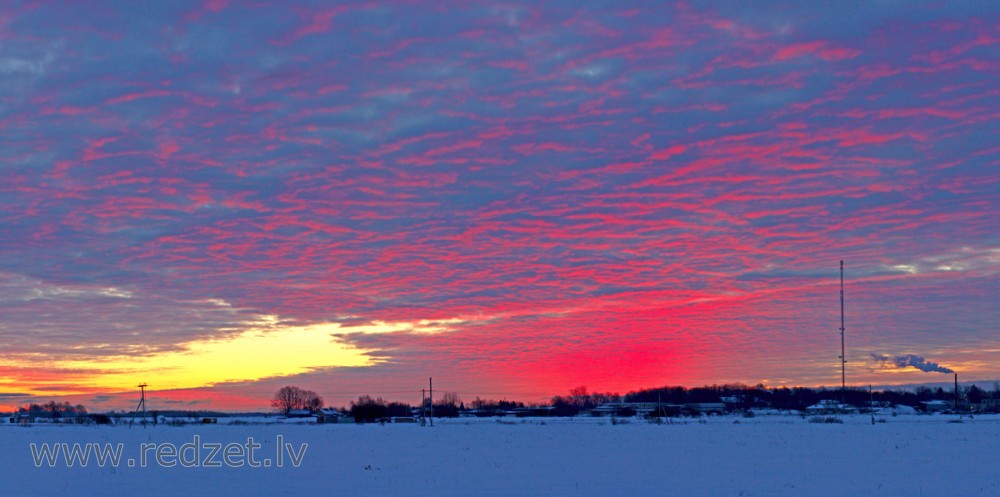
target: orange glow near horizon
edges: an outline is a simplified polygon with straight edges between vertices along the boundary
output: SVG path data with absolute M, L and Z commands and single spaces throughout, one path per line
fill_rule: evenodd
M 346 333 L 383 333 L 403 330 L 430 333 L 441 331 L 440 322 L 394 323 L 377 322 L 362 326 L 347 327 L 334 323 L 327 323 L 304 326 L 280 326 L 273 318 L 270 325 L 248 329 L 232 337 L 194 341 L 185 344 L 183 350 L 147 356 L 111 356 L 90 360 L 44 360 L 44 367 L 33 359 L 0 362 L 0 387 L 35 396 L 53 395 L 58 396 L 111 392 L 131 392 L 138 381 L 155 382 L 158 390 L 178 390 L 208 387 L 222 383 L 243 382 L 298 374 L 321 368 L 371 366 L 380 362 L 367 351 L 338 341 L 335 336 Z
M 385 351 L 412 350 L 434 355 L 440 361 L 472 355 L 482 358 L 471 368 L 455 362 L 448 378 L 442 369 L 432 373 L 443 391 L 455 391 L 468 401 L 477 396 L 539 402 L 582 385 L 593 391 L 624 393 L 633 390 L 669 385 L 693 387 L 714 383 L 764 384 L 770 386 L 836 386 L 839 370 L 833 359 L 814 360 L 787 371 L 790 377 L 738 377 L 755 358 L 744 354 L 731 355 L 722 343 L 706 344 L 696 331 L 700 318 L 729 311 L 725 300 L 691 306 L 635 311 L 580 309 L 547 316 L 551 330 L 577 330 L 576 334 L 552 331 L 541 342 L 532 328 L 514 329 L 502 325 L 503 320 L 484 316 L 402 322 L 375 322 L 359 326 L 324 323 L 305 326 L 283 326 L 277 317 L 268 317 L 241 332 L 225 338 L 187 342 L 181 350 L 141 357 L 113 356 L 90 360 L 68 359 L 49 361 L 37 356 L 7 358 L 0 363 L 0 389 L 33 399 L 70 398 L 89 406 L 91 399 L 107 396 L 119 399 L 112 403 L 95 404 L 95 408 L 131 408 L 138 382 L 152 383 L 158 398 L 177 404 L 224 410 L 266 410 L 276 378 L 291 384 L 302 384 L 298 376 L 322 369 L 361 368 L 374 377 L 363 382 L 337 373 L 303 385 L 318 392 L 332 405 L 345 405 L 362 393 L 398 392 L 402 387 L 420 389 L 423 379 L 412 385 L 379 377 Z M 880 349 L 863 347 L 849 350 L 848 385 L 885 385 L 947 382 L 951 376 L 866 363 L 862 360 Z M 991 364 L 985 359 L 996 349 L 939 349 L 939 357 L 947 358 L 947 366 L 961 372 L 963 381 L 988 379 Z M 587 324 L 602 312 L 612 312 L 626 320 L 629 336 L 646 338 L 644 343 L 622 341 L 617 335 L 597 332 Z M 642 331 L 650 322 L 674 322 L 673 340 L 663 341 Z M 552 344 L 571 340 L 574 347 L 557 347 Z M 19 404 L 4 398 L 8 410 Z

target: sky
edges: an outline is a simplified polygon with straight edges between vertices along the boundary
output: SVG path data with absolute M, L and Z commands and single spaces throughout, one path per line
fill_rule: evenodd
M 847 384 L 856 385 L 948 381 L 952 369 L 964 380 L 1000 379 L 1000 4 L 993 2 L 677 2 L 559 1 L 207 2 L 1 2 L 0 28 L 0 407 L 50 399 L 82 402 L 93 410 L 132 408 L 140 383 L 149 383 L 150 402 L 162 409 L 263 409 L 283 384 L 309 388 L 339 406 L 364 393 L 417 404 L 430 376 L 436 391 L 537 402 L 579 386 L 622 393 L 644 387 L 709 384 L 840 385 L 840 260 L 844 260 Z

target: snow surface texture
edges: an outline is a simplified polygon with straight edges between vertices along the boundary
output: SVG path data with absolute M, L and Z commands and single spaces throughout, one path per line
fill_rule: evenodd
M 722 417 L 683 419 L 660 425 L 633 418 L 625 424 L 612 424 L 609 418 L 537 419 L 466 419 L 438 420 L 432 429 L 413 424 L 385 425 L 228 424 L 148 427 L 35 425 L 28 427 L 0 424 L 0 487 L 9 495 L 190 495 L 499 496 L 907 496 L 1000 496 L 1000 417 L 982 416 L 956 424 L 953 416 L 895 416 L 873 426 L 868 416 L 845 416 L 843 424 L 812 423 L 798 416 L 768 416 L 752 418 Z M 136 456 L 140 443 L 189 443 L 196 434 L 202 442 L 244 443 L 249 435 L 262 444 L 258 459 L 272 453 L 278 435 L 295 447 L 304 442 L 310 444 L 299 467 L 231 468 L 98 467 L 92 458 L 89 467 L 34 467 L 30 443 L 125 443 L 123 458 Z

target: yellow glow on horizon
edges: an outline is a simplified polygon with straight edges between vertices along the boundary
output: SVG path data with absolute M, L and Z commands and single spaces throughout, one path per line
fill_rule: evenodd
M 412 323 L 396 323 L 376 322 L 359 326 L 344 326 L 338 323 L 326 323 L 303 326 L 285 326 L 276 324 L 278 319 L 270 316 L 258 327 L 251 328 L 226 338 L 199 340 L 182 344 L 183 350 L 148 356 L 111 356 L 85 360 L 65 360 L 45 363 L 57 375 L 59 370 L 73 371 L 72 385 L 66 382 L 67 377 L 19 389 L 26 394 L 57 395 L 80 393 L 83 389 L 110 391 L 133 390 L 138 383 L 146 382 L 158 390 L 204 387 L 219 383 L 245 381 L 298 374 L 319 368 L 372 366 L 380 362 L 366 351 L 337 341 L 335 336 L 356 333 L 408 332 L 433 333 L 443 331 L 456 320 L 434 321 L 423 320 Z M 12 379 L 0 376 L 0 385 L 13 385 Z

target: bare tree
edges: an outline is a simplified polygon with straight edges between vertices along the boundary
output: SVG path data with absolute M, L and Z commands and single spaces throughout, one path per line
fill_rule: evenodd
M 317 410 L 323 407 L 324 403 L 322 398 L 313 391 L 306 390 L 293 386 L 285 386 L 278 390 L 271 402 L 272 407 L 280 411 L 287 416 L 292 409 L 302 409 Z
M 317 411 L 323 408 L 324 404 L 324 400 L 318 395 L 314 392 L 310 391 L 307 391 L 307 399 L 305 403 L 304 408 L 308 409 L 312 411 Z
M 445 392 L 442 396 L 440 403 L 444 405 L 458 406 L 462 401 L 457 392 Z
M 291 386 L 285 386 L 278 390 L 271 402 L 272 407 L 287 415 L 292 409 L 296 409 L 304 401 L 305 395 L 305 391 L 297 387 Z
M 382 419 L 388 416 L 388 412 L 387 403 L 381 397 L 374 399 L 367 395 L 361 395 L 357 401 L 352 401 L 350 410 L 351 414 L 357 422 L 370 422 Z

